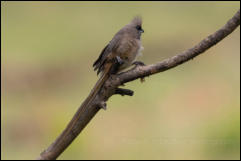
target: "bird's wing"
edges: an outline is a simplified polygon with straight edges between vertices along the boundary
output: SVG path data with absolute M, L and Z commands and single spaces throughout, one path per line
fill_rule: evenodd
M 109 45 L 108 43 L 103 50 L 102 49 L 101 53 L 98 58 L 94 63 L 93 65 L 94 69 L 94 70 L 98 69 L 100 65 L 106 54 L 104 53 L 107 53 L 107 49 Z
M 97 74 L 99 74 L 103 69 L 105 62 L 106 64 L 107 59 L 110 59 L 110 55 L 114 55 L 114 53 L 118 47 L 119 47 L 122 40 L 123 34 L 122 36 L 122 32 L 118 32 L 113 38 L 106 46 L 102 51 L 100 55 L 96 61 L 95 61 L 93 65 L 95 71 L 96 70 L 97 70 Z

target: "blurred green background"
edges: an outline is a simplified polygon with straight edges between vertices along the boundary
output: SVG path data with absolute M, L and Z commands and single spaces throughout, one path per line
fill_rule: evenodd
M 115 33 L 132 19 L 136 15 L 141 15 L 143 19 L 143 27 L 145 31 L 142 38 L 144 47 L 143 56 L 139 59 L 148 64 L 154 63 L 177 54 L 191 47 L 207 36 L 225 24 L 227 20 L 233 16 L 240 7 L 240 2 L 1 2 L 1 41 L 2 64 L 1 91 L 1 153 L 2 159 L 36 159 L 42 151 L 50 145 L 61 132 L 72 117 L 81 103 L 89 93 L 98 78 L 92 68 L 92 64 L 98 56 L 103 47 L 109 42 Z M 77 138 L 58 159 L 240 159 L 240 32 L 240 27 L 218 44 L 193 60 L 168 71 L 146 78 L 146 82 L 141 84 L 139 80 L 128 83 L 126 87 L 135 91 L 134 97 L 113 96 L 108 102 L 107 111 L 100 111 Z

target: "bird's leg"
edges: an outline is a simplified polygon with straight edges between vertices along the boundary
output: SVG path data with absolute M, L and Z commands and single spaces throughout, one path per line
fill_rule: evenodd
M 116 56 L 116 58 L 115 56 L 113 60 L 112 58 L 113 62 L 110 72 L 112 76 L 110 77 L 112 77 L 119 72 L 119 70 L 120 66 L 124 64 L 124 60 L 122 59 L 118 56 Z M 120 84 L 123 86 L 124 86 L 124 84 Z
M 144 66 L 146 65 L 142 62 L 140 61 L 136 61 L 131 64 L 136 66 L 134 67 L 140 66 Z
M 136 66 L 134 68 L 138 67 L 139 66 L 144 66 L 146 65 L 142 62 L 140 61 L 136 61 L 131 64 Z M 142 84 L 145 80 L 145 77 L 141 77 L 140 80 Z
M 116 59 L 119 65 L 121 65 L 125 62 L 118 56 L 116 56 Z
M 117 61 L 119 65 L 119 67 L 125 63 L 124 60 L 123 60 L 118 56 L 116 56 Z M 124 82 L 123 84 L 122 82 L 121 86 L 125 86 Z M 118 90 L 117 89 L 117 91 L 118 91 Z
M 114 59 L 112 61 L 113 64 L 112 65 L 110 72 L 111 74 L 115 74 L 118 73 L 119 67 L 125 62 L 118 56 L 114 57 Z

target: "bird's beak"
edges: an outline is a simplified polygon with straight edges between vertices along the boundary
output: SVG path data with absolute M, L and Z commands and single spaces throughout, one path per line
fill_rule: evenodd
M 144 33 L 144 30 L 142 29 L 139 31 L 142 33 Z

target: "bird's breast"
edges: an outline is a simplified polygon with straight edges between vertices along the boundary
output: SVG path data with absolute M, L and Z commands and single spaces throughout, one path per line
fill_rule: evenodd
M 121 59 L 125 62 L 121 65 L 120 69 L 124 69 L 127 68 L 132 65 L 132 64 L 136 59 L 137 57 L 142 55 L 141 52 L 144 48 L 142 47 L 141 42 L 140 40 L 134 39 L 133 41 L 133 39 L 126 42 L 124 43 L 126 43 L 125 46 L 126 51 L 121 54 Z
M 137 54 L 136 58 L 140 56 L 142 56 L 142 51 L 144 50 L 144 46 L 143 48 L 142 44 L 140 40 L 138 41 L 139 47 L 137 53 Z

